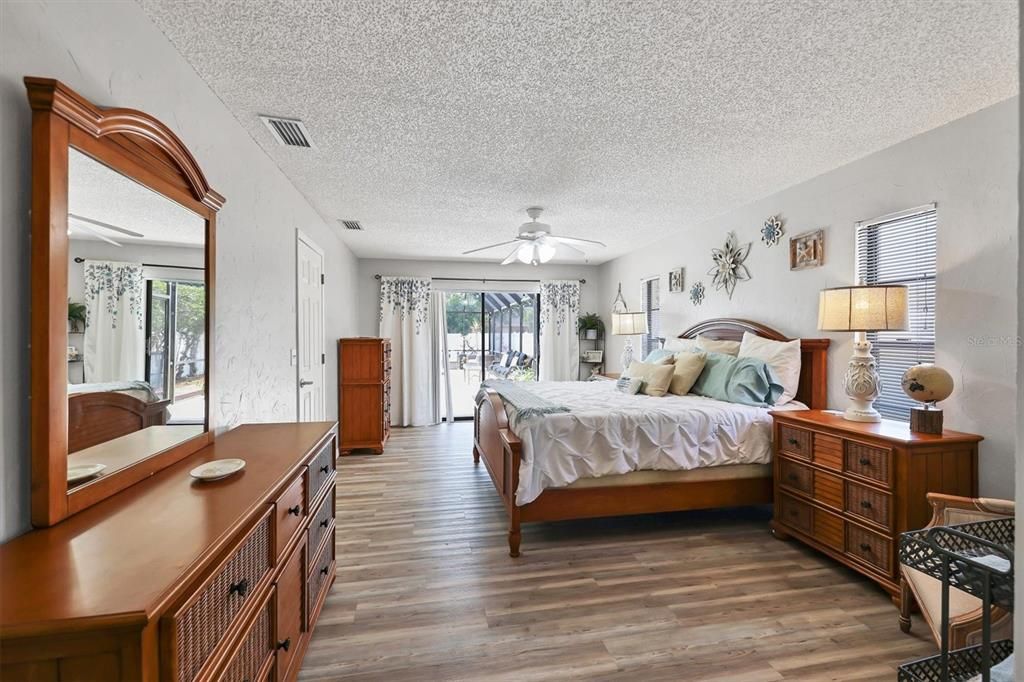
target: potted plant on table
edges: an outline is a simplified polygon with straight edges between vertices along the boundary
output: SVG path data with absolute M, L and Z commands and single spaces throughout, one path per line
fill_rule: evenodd
M 603 323 L 597 313 L 585 313 L 579 317 L 578 323 L 580 332 L 588 340 L 593 340 L 597 339 L 600 331 L 603 330 Z
M 68 303 L 68 319 L 70 327 L 70 332 L 75 333 L 81 332 L 84 328 L 86 320 L 86 304 L 73 302 L 69 298 Z

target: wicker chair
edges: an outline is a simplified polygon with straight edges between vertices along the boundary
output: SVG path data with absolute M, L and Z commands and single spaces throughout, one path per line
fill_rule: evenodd
M 941 583 L 913 568 L 901 565 L 901 603 L 899 622 L 902 632 L 909 632 L 911 627 L 910 613 L 913 601 L 917 603 L 936 643 L 940 644 Z M 968 498 L 928 492 L 927 499 L 933 508 L 933 516 L 927 527 L 974 522 L 1014 516 L 1014 501 L 983 498 Z M 949 645 L 952 650 L 981 643 L 981 601 L 973 596 L 952 588 L 949 593 Z M 992 641 L 1012 637 L 1012 613 L 993 606 L 992 615 Z

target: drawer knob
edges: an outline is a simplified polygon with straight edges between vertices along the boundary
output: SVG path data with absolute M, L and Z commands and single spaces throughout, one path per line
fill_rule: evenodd
M 276 645 L 276 649 L 283 650 L 287 652 L 290 648 L 291 643 L 290 638 L 286 638 L 286 639 L 282 641 L 278 641 Z
M 795 510 L 791 509 L 790 511 L 789 509 L 789 515 L 792 517 L 796 517 L 798 516 L 798 512 Z
M 798 439 L 791 437 L 789 438 L 788 439 L 788 443 L 793 446 L 799 446 L 800 442 Z
M 867 543 L 860 543 L 859 547 L 862 551 L 866 551 L 866 552 L 871 550 L 871 546 Z
M 299 516 L 301 513 L 301 505 L 296 505 L 287 509 L 288 513 L 292 515 Z
M 791 472 L 787 475 L 788 480 L 796 482 L 799 478 L 796 474 Z
M 329 465 L 325 464 L 319 468 L 320 472 L 326 474 L 330 469 Z
M 863 500 L 860 502 L 860 506 L 865 509 L 870 509 L 872 506 L 871 502 L 867 500 Z
M 327 528 L 328 524 L 329 526 L 330 519 L 325 519 L 320 522 L 319 526 L 322 528 Z
M 326 565 L 320 569 L 320 574 L 325 576 L 328 574 L 329 570 L 329 565 L 330 564 Z
M 866 457 L 862 457 L 859 459 L 859 463 L 864 466 L 870 466 L 871 464 L 871 460 Z
M 229 595 L 234 594 L 238 594 L 239 596 L 244 598 L 247 594 L 249 590 L 249 584 L 248 580 L 244 578 L 236 583 L 232 583 L 229 588 Z

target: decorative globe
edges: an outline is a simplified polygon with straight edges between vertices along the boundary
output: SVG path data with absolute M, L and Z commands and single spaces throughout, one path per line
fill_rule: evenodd
M 954 381 L 951 375 L 946 370 L 929 363 L 912 366 L 903 374 L 901 382 L 902 390 L 911 398 L 919 402 L 932 403 L 944 400 L 950 396 L 954 388 Z

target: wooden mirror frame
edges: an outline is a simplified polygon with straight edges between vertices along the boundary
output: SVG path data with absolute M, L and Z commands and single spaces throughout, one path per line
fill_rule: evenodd
M 215 218 L 225 199 L 211 188 L 193 156 L 177 136 L 160 121 L 140 111 L 121 108 L 100 108 L 55 79 L 24 77 L 32 117 L 31 290 L 30 361 L 31 522 L 36 527 L 50 526 L 112 495 L 195 452 L 212 441 L 210 397 L 213 393 L 214 306 L 215 298 Z M 73 147 L 127 177 L 191 210 L 206 221 L 205 268 L 206 298 L 206 391 L 204 432 L 69 492 L 67 482 L 68 435 L 67 348 L 68 246 L 67 221 L 69 150 Z

